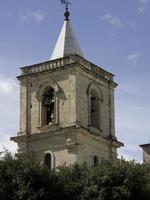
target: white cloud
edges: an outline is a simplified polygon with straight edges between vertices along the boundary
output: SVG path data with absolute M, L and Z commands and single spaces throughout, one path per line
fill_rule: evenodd
M 9 138 L 16 135 L 18 131 L 19 117 L 19 84 L 17 84 L 17 81 L 11 77 L 7 77 L 1 74 L 0 75 L 0 114 L 1 112 L 0 119 L 0 125 L 1 123 L 0 130 L 0 151 L 2 151 L 4 146 L 11 151 L 16 149 L 16 144 L 12 142 L 11 142 Z
M 114 26 L 116 26 L 121 27 L 122 25 L 122 24 L 119 18 L 115 17 L 110 14 L 105 14 L 102 18 L 103 21 Z
M 128 84 L 126 85 L 121 85 L 118 89 L 120 90 L 117 92 L 116 111 L 116 132 L 119 140 L 124 143 L 125 146 L 118 151 L 120 157 L 123 156 L 128 160 L 133 160 L 133 159 L 137 160 L 141 162 L 142 160 L 142 149 L 138 146 L 141 144 L 148 143 L 150 138 L 149 139 L 150 128 L 149 123 L 150 109 L 148 100 L 149 98 L 149 93 L 145 93 L 141 84 L 142 83 L 133 83 L 133 85 Z
M 138 53 L 133 53 L 135 54 L 132 54 L 128 56 L 128 60 L 132 62 L 132 63 L 136 65 L 138 62 L 138 61 L 142 54 Z
M 149 4 L 149 0 L 138 0 L 140 4 L 138 8 L 137 9 L 140 14 L 145 14 L 147 7 L 148 2 Z
M 138 12 L 142 14 L 146 13 L 145 12 L 145 8 L 143 7 L 138 7 Z
M 13 95 L 11 94 L 14 94 L 17 88 L 17 84 L 15 80 L 11 78 L 7 78 L 1 75 L 0 76 L 0 97 L 3 96 L 3 97 L 5 96 L 9 96 L 9 97 Z
M 149 2 L 149 0 L 138 0 L 139 2 L 145 4 Z
M 25 14 L 20 14 L 19 17 L 21 22 L 23 22 L 31 19 L 34 20 L 39 23 L 42 21 L 43 21 L 43 20 L 45 17 L 45 15 L 39 12 L 33 11 L 28 10 L 28 11 L 25 12 Z
M 12 152 L 12 153 L 16 153 L 17 145 L 17 144 L 11 141 L 10 140 L 10 135 L 4 134 L 3 132 L 3 137 L 1 138 L 3 138 L 0 142 L 0 153 L 4 151 L 5 151 L 5 149 Z
M 119 149 L 118 152 L 118 158 L 123 159 L 125 159 L 127 161 L 131 161 L 135 160 L 135 161 L 143 163 L 142 162 L 142 151 L 139 146 L 140 145 L 134 144 L 125 144 L 127 143 L 124 144 L 125 146 Z
M 135 21 L 134 23 L 131 19 L 129 22 L 129 26 L 131 27 L 135 27 L 136 26 Z

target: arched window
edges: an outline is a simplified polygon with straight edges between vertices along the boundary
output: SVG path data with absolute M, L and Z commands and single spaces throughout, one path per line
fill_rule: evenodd
M 94 159 L 94 167 L 98 166 L 99 164 L 99 157 L 95 155 L 93 159 Z
M 50 153 L 47 153 L 45 156 L 45 161 L 44 161 L 46 166 L 50 169 L 52 169 L 52 157 Z
M 49 125 L 54 123 L 54 118 L 55 102 L 54 89 L 52 87 L 48 87 L 50 88 L 47 88 L 43 95 L 42 110 L 43 112 L 42 113 L 43 117 L 42 115 L 43 120 L 41 121 L 43 121 L 43 125 Z
M 98 96 L 96 91 L 92 90 L 91 93 L 90 97 L 91 107 L 90 105 L 91 111 L 91 126 L 97 128 L 98 130 L 99 126 L 99 108 L 100 110 L 99 105 L 99 101 Z

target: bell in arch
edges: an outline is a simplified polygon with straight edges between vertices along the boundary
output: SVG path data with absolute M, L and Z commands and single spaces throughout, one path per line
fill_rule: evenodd
M 49 96 L 45 96 L 43 102 L 43 106 L 48 107 L 50 107 L 51 103 L 51 98 Z

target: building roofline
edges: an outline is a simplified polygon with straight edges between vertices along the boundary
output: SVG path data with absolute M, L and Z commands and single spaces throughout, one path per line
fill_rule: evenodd
M 114 82 L 113 80 L 114 74 L 111 73 L 103 69 L 103 68 L 96 65 L 80 56 L 76 54 L 75 54 L 61 58 L 53 60 L 40 63 L 34 64 L 29 66 L 21 67 L 21 75 L 20 75 L 17 77 L 18 79 L 24 77 L 38 74 L 43 72 L 50 71 L 58 70 L 64 69 L 65 66 L 70 66 L 74 64 L 78 64 L 87 70 L 95 75 L 96 75 L 103 78 L 107 80 L 107 81 Z
M 150 143 L 145 144 L 139 145 L 141 148 L 148 146 L 150 146 Z
M 69 58 L 71 56 L 75 56 L 79 57 L 85 61 L 93 65 L 94 65 L 105 72 L 111 74 L 109 75 L 116 76 L 110 72 L 109 72 L 104 69 L 103 70 L 103 66 L 98 66 L 94 63 L 93 63 L 90 61 L 84 58 L 77 54 L 73 54 L 73 55 L 66 56 L 61 58 L 53 59 L 55 60 L 50 60 L 38 63 L 36 63 L 34 64 L 21 67 L 20 68 L 21 70 L 29 68 L 33 66 L 36 66 L 49 63 L 56 61 L 57 61 L 61 60 L 65 58 Z

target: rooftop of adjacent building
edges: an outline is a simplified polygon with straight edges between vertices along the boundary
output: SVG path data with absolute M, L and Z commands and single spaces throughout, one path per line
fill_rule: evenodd
M 146 143 L 148 144 L 143 144 L 139 146 L 144 150 L 142 151 L 148 155 L 150 155 L 150 143 Z
M 150 147 L 150 143 L 146 143 L 148 144 L 144 144 L 140 145 L 141 148 Z

